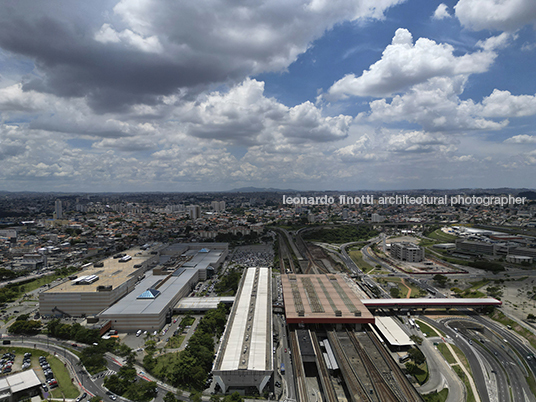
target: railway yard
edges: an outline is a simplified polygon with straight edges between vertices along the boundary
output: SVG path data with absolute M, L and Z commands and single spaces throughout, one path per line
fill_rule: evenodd
M 427 401 L 426 394 L 448 387 L 449 393 L 446 402 L 472 400 L 485 402 L 534 401 L 534 395 L 527 383 L 534 380 L 535 363 L 528 346 L 520 352 L 527 355 L 527 363 L 515 362 L 511 356 L 511 365 L 520 364 L 515 375 L 512 367 L 502 368 L 496 357 L 503 353 L 506 358 L 518 352 L 517 345 L 511 344 L 504 349 L 507 342 L 516 342 L 508 333 L 502 334 L 479 315 L 478 298 L 474 308 L 454 307 L 452 311 L 435 308 L 433 303 L 445 301 L 445 296 L 438 292 L 427 299 L 414 299 L 431 305 L 418 311 L 411 309 L 401 315 L 399 306 L 389 311 L 380 307 L 373 313 L 382 316 L 398 315 L 397 325 L 406 337 L 425 338 L 422 349 L 429 363 L 427 382 L 422 388 L 408 374 L 401 355 L 407 355 L 410 343 L 398 347 L 369 320 L 368 311 L 358 299 L 376 298 L 362 273 L 352 268 L 345 258 L 345 254 L 335 250 L 325 250 L 304 240 L 299 231 L 291 233 L 279 228 L 279 268 L 281 275 L 273 288 L 279 300 L 284 299 L 286 325 L 277 328 L 284 350 L 281 357 L 286 359 L 286 371 L 277 373 L 283 381 L 284 387 L 278 397 L 289 402 L 349 401 L 354 402 Z M 472 377 L 469 381 L 464 373 L 458 375 L 457 363 L 446 364 L 437 347 L 440 342 L 462 351 L 467 356 L 462 358 L 467 366 L 465 370 Z M 360 285 L 356 292 L 350 292 L 338 269 L 342 265 L 349 267 L 348 277 L 353 277 L 352 285 Z M 418 317 L 437 330 L 430 339 L 419 328 L 411 317 Z M 521 391 L 504 392 L 510 381 L 519 381 Z M 461 324 L 449 315 L 456 311 L 465 317 Z M 430 319 L 424 315 L 426 309 L 432 310 L 438 316 Z M 509 372 L 518 377 L 514 380 L 505 378 Z M 440 373 L 445 369 L 452 370 L 452 375 Z M 385 302 L 389 303 L 388 294 L 381 294 Z

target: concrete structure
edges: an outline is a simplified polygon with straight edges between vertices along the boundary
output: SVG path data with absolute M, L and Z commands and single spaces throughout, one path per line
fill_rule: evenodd
M 478 255 L 496 255 L 496 245 L 494 244 L 482 242 L 462 240 L 456 240 L 456 251 L 466 253 Z
M 390 248 L 390 252 L 393 257 L 400 260 L 408 262 L 421 262 L 424 258 L 424 249 L 412 243 L 406 242 L 402 242 L 398 243 L 392 243 Z
M 399 347 L 403 347 L 414 346 L 415 344 L 409 337 L 402 329 L 392 317 L 384 316 L 375 316 L 375 325 L 379 332 L 387 341 L 391 346 Z
M 32 369 L 0 378 L 0 402 L 16 402 L 20 400 L 30 399 L 32 397 L 41 395 L 41 382 L 34 370 Z
M 55 202 L 55 219 L 59 220 L 63 219 L 62 205 L 62 201 L 58 199 Z
M 281 275 L 286 321 L 290 324 L 302 324 L 326 323 L 339 324 L 348 323 L 357 325 L 365 323 L 374 324 L 374 317 L 363 304 L 356 293 L 341 276 L 329 274 L 315 275 L 292 275 Z
M 158 246 L 137 248 L 124 252 L 122 258 L 109 258 L 79 273 L 78 277 L 65 282 L 40 294 L 40 315 L 69 315 L 73 316 L 96 315 L 105 320 L 111 320 L 113 329 L 128 331 L 140 329 L 160 329 L 171 316 L 173 309 L 181 297 L 187 296 L 199 280 L 203 280 L 210 276 L 224 260 L 228 253 L 228 243 L 176 243 L 166 247 Z M 138 297 L 146 292 L 145 297 Z
M 274 372 L 272 353 L 273 344 L 272 331 L 272 299 L 271 294 L 272 284 L 270 268 L 249 268 L 245 272 L 219 348 L 213 370 L 214 379 L 225 392 L 235 389 L 246 391 L 254 386 L 261 394 Z
M 190 219 L 194 220 L 198 219 L 201 215 L 200 205 L 189 205 L 188 207 L 188 211 L 190 218 Z
M 235 296 L 223 296 L 221 297 L 186 297 L 181 299 L 177 304 L 174 309 L 174 313 L 185 313 L 190 311 L 193 312 L 201 312 L 206 311 L 212 309 L 216 309 L 219 303 L 233 304 L 235 300 Z
M 226 207 L 225 201 L 212 201 L 211 203 L 211 207 L 214 212 L 221 212 L 225 211 L 225 207 Z
M 145 279 L 140 281 L 130 293 L 100 314 L 98 319 L 112 322 L 112 328 L 121 331 L 137 331 L 138 329 L 151 331 L 158 330 L 164 326 L 166 322 L 170 322 L 174 307 L 180 299 L 188 294 L 198 281 L 198 269 L 191 269 L 179 268 L 170 274 L 164 275 L 154 275 L 152 271 L 145 272 Z
M 151 254 L 151 250 L 142 250 L 136 247 L 124 253 L 133 257 L 129 261 L 121 262 L 119 258 L 109 258 L 101 262 L 102 266 L 95 265 L 79 273 L 79 277 L 97 276 L 96 280 L 90 283 L 76 279 L 65 281 L 39 295 L 39 311 L 42 316 L 61 315 L 77 316 L 88 315 L 96 315 L 131 292 L 150 265 L 158 264 L 158 255 Z
M 510 253 L 515 255 L 518 256 L 524 256 L 536 258 L 536 248 L 522 247 L 518 247 L 510 250 Z
M 380 215 L 376 213 L 373 213 L 371 216 L 371 222 L 374 223 L 380 223 L 384 221 L 385 220 L 384 216 Z
M 532 264 L 534 259 L 530 256 L 518 255 L 507 255 L 506 257 L 506 261 L 508 262 L 520 264 L 526 263 L 527 264 Z
M 487 298 L 464 298 L 460 299 L 446 298 L 421 298 L 399 299 L 363 299 L 362 302 L 367 308 L 372 310 L 377 308 L 382 309 L 416 309 L 439 308 L 449 308 L 466 307 L 477 308 L 491 306 L 497 307 L 502 305 L 502 301 L 489 297 Z

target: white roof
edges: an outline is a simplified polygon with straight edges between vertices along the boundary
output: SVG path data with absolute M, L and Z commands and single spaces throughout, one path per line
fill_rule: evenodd
M 249 356 L 247 362 L 247 370 L 271 370 L 271 355 L 267 357 L 267 350 L 272 348 L 271 325 L 271 302 L 271 296 L 269 287 L 270 281 L 270 268 L 259 268 L 259 277 L 257 282 L 256 297 L 252 298 L 256 268 L 250 268 L 246 271 L 241 291 L 235 302 L 234 315 L 230 319 L 231 326 L 221 363 L 217 369 L 223 371 L 238 370 L 242 360 Z M 244 352 L 246 331 L 250 325 L 251 337 L 249 341 L 249 354 Z M 254 311 L 253 320 L 248 321 L 248 314 L 252 300 L 254 300 Z
M 412 346 L 415 344 L 392 317 L 375 316 L 375 325 L 391 345 L 396 346 Z

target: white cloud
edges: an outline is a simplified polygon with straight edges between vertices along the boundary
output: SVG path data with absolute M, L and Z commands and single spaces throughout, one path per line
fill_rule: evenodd
M 534 135 L 530 135 L 525 134 L 521 135 L 517 135 L 509 138 L 504 141 L 505 143 L 520 144 L 536 144 L 536 136 Z
M 397 95 L 389 102 L 385 99 L 377 100 L 370 103 L 370 113 L 363 113 L 358 116 L 358 120 L 380 121 L 384 122 L 407 121 L 421 125 L 425 131 L 435 132 L 439 131 L 480 130 L 499 130 L 507 125 L 508 121 L 497 122 L 483 118 L 481 105 L 475 105 L 471 100 L 463 101 L 458 97 L 463 91 L 465 80 L 462 75 L 454 78 L 445 77 L 441 78 L 434 78 L 425 83 L 417 85 L 403 95 Z
M 105 23 L 95 35 L 95 40 L 102 43 L 123 43 L 127 45 L 136 48 L 145 52 L 149 52 L 162 53 L 163 48 L 157 36 L 143 37 L 143 36 L 128 29 L 118 32 L 109 23 Z
M 336 150 L 333 154 L 337 157 L 343 162 L 358 162 L 369 161 L 377 159 L 379 157 L 371 150 L 371 140 L 367 135 L 363 135 L 356 141 L 354 143 Z
M 234 144 L 251 145 L 273 142 L 277 143 L 286 142 L 302 143 L 307 142 L 322 142 L 333 141 L 346 138 L 352 117 L 342 115 L 331 117 L 323 117 L 320 109 L 310 102 L 306 102 L 289 108 L 272 98 L 265 98 L 264 93 L 264 83 L 251 79 L 247 79 L 242 83 L 232 88 L 226 93 L 215 92 L 179 108 L 177 114 L 185 124 L 185 132 L 196 137 L 221 141 Z
M 443 3 L 441 3 L 436 9 L 434 13 L 432 18 L 436 20 L 440 20 L 448 18 L 452 18 L 448 11 L 448 6 Z
M 487 29 L 490 30 L 514 31 L 527 24 L 534 24 L 536 21 L 536 2 L 533 0 L 460 0 L 455 7 L 455 14 L 462 25 L 466 28 L 478 31 Z
M 372 65 L 358 77 L 353 74 L 348 75 L 333 84 L 328 93 L 328 98 L 337 99 L 353 96 L 373 96 L 377 97 L 390 96 L 394 93 L 403 91 L 414 85 L 425 82 L 435 77 L 453 77 L 459 75 L 465 76 L 486 71 L 496 58 L 496 53 L 490 50 L 493 48 L 490 42 L 485 50 L 459 56 L 454 55 L 454 48 L 448 44 L 439 44 L 432 40 L 425 38 L 419 38 L 414 45 L 411 33 L 403 28 L 398 28 L 391 44 L 386 47 L 380 60 Z M 502 43 L 505 39 L 495 41 Z
M 414 131 L 410 132 L 403 132 L 391 137 L 388 142 L 387 147 L 391 152 L 400 153 L 427 153 L 440 151 L 442 153 L 455 151 L 456 147 L 453 145 L 454 139 L 441 134 L 418 131 Z
M 528 95 L 521 95 L 517 96 L 513 95 L 508 91 L 502 91 L 495 88 L 491 95 L 483 99 L 482 104 L 482 110 L 481 115 L 487 117 L 519 117 L 536 115 L 536 96 Z
M 157 0 L 122 0 L 113 8 L 115 15 L 133 31 L 145 37 L 157 36 L 166 47 L 166 51 L 179 57 L 206 58 L 228 63 L 241 69 L 246 69 L 250 75 L 265 71 L 278 71 L 286 68 L 318 38 L 327 30 L 342 21 L 354 21 L 362 19 L 384 19 L 384 11 L 404 0 L 364 0 L 360 1 L 346 0 L 331 1 L 319 0 L 309 1 L 297 0 L 262 2 L 234 3 L 218 0 L 201 0 L 194 2 L 164 2 Z M 200 10 L 210 10 L 210 12 L 200 12 Z

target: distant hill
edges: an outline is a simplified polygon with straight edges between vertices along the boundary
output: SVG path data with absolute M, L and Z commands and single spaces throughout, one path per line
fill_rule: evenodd
M 525 197 L 530 200 L 536 200 L 536 192 L 532 191 L 526 191 L 518 193 L 518 197 Z
M 249 187 L 242 187 L 244 188 L 233 189 L 228 192 L 232 192 L 248 193 L 263 192 L 279 192 L 294 193 L 298 190 L 288 189 L 265 188 Z

